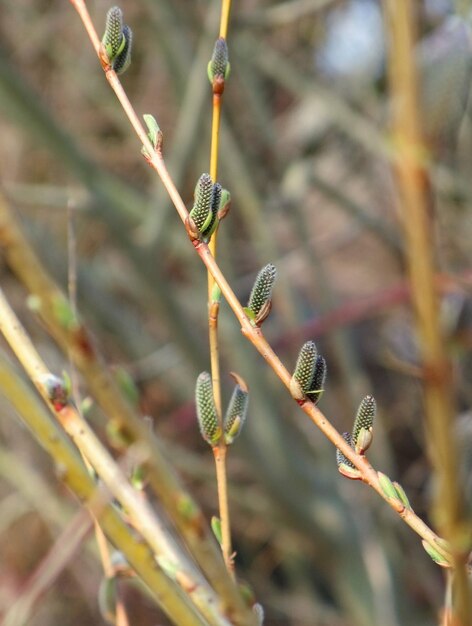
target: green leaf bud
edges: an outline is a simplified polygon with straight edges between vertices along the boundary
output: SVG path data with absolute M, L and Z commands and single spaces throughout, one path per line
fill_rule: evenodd
M 249 395 L 247 387 L 244 381 L 239 377 L 233 374 L 238 384 L 235 387 L 228 406 L 224 420 L 224 424 L 225 442 L 230 446 L 239 435 L 246 420 L 249 399 Z
M 123 15 L 121 9 L 117 6 L 110 8 L 107 14 L 106 19 L 105 32 L 102 39 L 102 42 L 106 50 L 110 63 L 122 52 L 125 45 L 125 39 L 123 35 Z
M 360 454 L 364 454 L 369 447 L 372 441 L 372 434 L 373 424 L 376 413 L 376 403 L 373 396 L 366 396 L 360 403 L 353 426 L 352 437 L 356 451 Z M 367 431 L 362 433 L 362 441 L 360 441 L 361 430 Z M 370 433 L 370 438 L 369 436 L 365 433 Z
M 377 472 L 380 486 L 383 492 L 387 497 L 392 499 L 402 501 L 399 497 L 398 493 L 394 485 L 389 477 L 383 473 L 379 471 Z
M 218 216 L 219 220 L 224 219 L 228 213 L 230 209 L 231 203 L 231 194 L 228 190 L 223 188 L 221 192 L 220 205 L 218 212 Z
M 216 77 L 220 77 L 226 80 L 229 76 L 230 66 L 228 59 L 228 49 L 226 40 L 221 37 L 216 40 L 212 56 L 207 68 L 209 81 L 210 81 L 211 85 Z
M 440 554 L 434 546 L 425 540 L 422 540 L 422 544 L 425 550 L 433 561 L 442 567 L 446 568 L 450 568 L 452 565 L 444 556 Z
M 412 508 L 406 493 L 402 486 L 397 482 L 393 480 L 393 484 L 397 493 L 399 498 L 402 502 L 406 508 L 412 510 Z
M 310 389 L 306 394 L 309 399 L 316 405 L 319 401 L 324 391 L 325 382 L 326 380 L 327 368 L 325 359 L 320 354 L 316 358 L 315 366 L 312 380 L 310 385 Z
M 219 426 L 216 409 L 214 401 L 211 377 L 208 372 L 203 372 L 197 377 L 196 390 L 196 401 L 197 415 L 200 431 L 203 438 L 209 445 L 213 446 L 217 444 L 221 435 L 221 430 Z
M 273 264 L 268 264 L 261 269 L 257 276 L 248 301 L 248 308 L 253 311 L 255 318 L 255 324 L 260 325 L 267 316 L 270 311 L 270 307 L 273 287 L 277 276 L 277 270 Z
M 98 595 L 98 603 L 100 612 L 103 619 L 108 623 L 115 624 L 116 618 L 117 588 L 117 581 L 115 576 L 107 577 L 102 578 L 100 583 Z
M 150 114 L 144 114 L 143 116 L 148 132 L 148 137 L 155 151 L 159 151 L 162 145 L 163 135 L 157 122 L 154 117 Z M 151 156 L 148 152 L 144 145 L 141 149 L 141 153 L 147 158 L 151 158 Z
M 213 182 L 211 176 L 205 172 L 200 177 L 196 185 L 194 195 L 194 204 L 192 209 L 190 212 L 190 216 L 193 220 L 199 232 L 203 232 L 209 225 L 213 217 L 211 209 L 211 205 L 213 193 Z
M 211 527 L 214 534 L 217 540 L 220 545 L 222 544 L 222 535 L 221 520 L 217 516 L 213 516 L 211 519 Z
M 116 74 L 121 74 L 125 72 L 128 68 L 131 62 L 132 38 L 132 32 L 129 26 L 125 25 L 123 28 L 124 45 L 122 50 L 116 57 L 112 62 L 112 66 Z
M 293 375 L 293 378 L 299 383 L 301 390 L 304 394 L 311 390 L 311 385 L 314 375 L 317 356 L 317 349 L 314 341 L 309 341 L 304 344 L 300 350 Z

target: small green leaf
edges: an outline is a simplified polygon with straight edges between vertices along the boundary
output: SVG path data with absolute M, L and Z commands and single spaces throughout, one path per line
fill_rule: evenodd
M 248 307 L 243 307 L 243 309 L 245 313 L 250 320 L 250 321 L 254 322 L 256 316 L 253 310 Z
M 162 570 L 167 576 L 173 580 L 175 580 L 177 576 L 179 570 L 179 566 L 169 558 L 163 555 L 159 555 L 155 557 L 158 564 Z
M 213 516 L 211 519 L 211 527 L 214 534 L 217 540 L 220 545 L 222 544 L 222 536 L 221 521 L 219 517 Z
M 389 477 L 381 472 L 377 472 L 380 486 L 385 495 L 389 498 L 402 501 L 401 500 L 395 487 Z
M 114 369 L 114 377 L 116 382 L 123 394 L 127 399 L 132 406 L 137 407 L 139 403 L 140 398 L 140 394 L 138 388 L 135 383 L 132 377 L 129 373 L 124 367 L 119 366 Z
M 233 391 L 226 413 L 224 420 L 224 426 L 225 440 L 227 445 L 231 445 L 241 432 L 246 419 L 248 406 L 249 396 L 246 384 L 240 377 L 233 375 L 236 379 L 237 383 Z
M 433 545 L 422 539 L 422 544 L 425 550 L 434 562 L 442 567 L 447 568 L 451 568 L 451 563 L 441 555 Z
M 101 616 L 108 623 L 115 624 L 116 616 L 117 588 L 117 581 L 115 576 L 110 577 L 103 577 L 100 583 L 98 597 L 98 603 Z
M 212 288 L 212 290 L 211 299 L 213 303 L 219 303 L 221 300 L 221 294 L 222 296 L 221 290 L 219 286 L 215 281 Z
M 69 302 L 66 298 L 62 296 L 55 297 L 53 301 L 53 310 L 55 318 L 62 327 L 67 330 L 75 330 L 78 326 L 78 321 L 72 308 Z
M 397 493 L 399 498 L 402 502 L 406 508 L 412 510 L 412 508 L 408 498 L 405 491 L 401 485 L 397 482 L 393 480 L 393 484 Z
M 146 473 L 144 465 L 136 465 L 133 469 L 130 480 L 134 488 L 141 491 L 145 488 Z
M 154 117 L 150 114 L 144 114 L 143 116 L 148 132 L 148 137 L 154 149 L 155 150 L 159 150 L 162 143 L 162 132 L 157 122 Z M 150 157 L 144 145 L 141 150 L 141 151 L 145 156 Z

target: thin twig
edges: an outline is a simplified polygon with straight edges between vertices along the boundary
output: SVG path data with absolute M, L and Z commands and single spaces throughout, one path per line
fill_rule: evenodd
M 222 538 L 221 546 L 224 560 L 227 568 L 231 575 L 234 576 L 234 565 L 232 553 L 231 528 L 228 500 L 227 469 L 226 461 L 227 457 L 227 447 L 224 435 L 222 434 L 218 443 L 213 449 L 217 481 L 217 487 Z M 212 385 L 214 401 L 221 430 L 224 434 L 219 352 L 218 327 L 218 320 L 220 304 L 220 299 L 214 297 L 214 290 L 215 282 L 212 274 L 208 271 L 208 309 L 209 339 Z M 210 156 L 210 173 L 212 180 L 216 183 L 218 172 L 219 140 L 221 114 L 221 106 L 224 89 L 224 78 L 222 78 L 223 84 L 223 89 L 220 88 L 220 78 L 216 78 L 213 83 L 211 143 Z M 219 37 L 226 39 L 228 29 L 231 0 L 222 0 L 220 28 Z M 218 226 L 210 240 L 209 248 L 216 259 Z

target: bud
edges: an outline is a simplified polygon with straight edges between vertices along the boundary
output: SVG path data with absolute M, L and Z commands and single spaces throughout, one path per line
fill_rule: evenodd
M 209 81 L 210 81 L 211 85 L 216 77 L 222 78 L 225 80 L 229 77 L 230 65 L 228 59 L 228 50 L 226 40 L 220 36 L 215 43 L 213 53 L 207 69 Z
M 340 449 L 336 449 L 336 460 L 339 472 L 346 477 L 355 480 L 360 479 L 361 475 L 359 471 L 355 466 L 343 453 Z M 342 435 L 345 441 L 352 447 L 352 438 L 350 434 L 346 432 Z
M 231 195 L 228 190 L 223 188 L 221 192 L 220 205 L 218 212 L 218 217 L 220 221 L 225 218 L 229 211 L 231 206 Z
M 222 535 L 221 520 L 217 516 L 213 516 L 211 519 L 211 527 L 214 534 L 217 540 L 220 545 L 222 544 Z
M 69 402 L 70 391 L 66 382 L 61 378 L 50 373 L 48 373 L 40 377 L 39 381 L 45 390 L 48 398 L 53 405 L 56 411 L 59 411 L 65 407 Z
M 208 226 L 202 231 L 202 235 L 205 241 L 209 241 L 218 224 L 218 213 L 220 205 L 221 196 L 222 188 L 219 183 L 215 183 L 212 189 L 210 205 L 210 212 L 211 217 Z
M 159 151 L 161 148 L 163 139 L 163 135 L 157 122 L 154 117 L 150 114 L 144 114 L 143 116 L 148 132 L 148 137 L 155 151 Z M 149 155 L 147 150 L 144 146 L 141 148 L 141 152 L 146 158 L 151 158 L 151 155 Z
M 102 618 L 108 623 L 115 624 L 116 618 L 117 588 L 117 581 L 115 576 L 108 577 L 108 576 L 102 579 L 99 586 L 98 601 L 99 608 Z
M 203 232 L 209 225 L 213 217 L 211 210 L 211 203 L 213 195 L 213 182 L 209 174 L 206 173 L 201 175 L 196 185 L 194 195 L 194 205 L 189 215 L 193 220 L 199 232 Z
M 310 386 L 310 391 L 307 392 L 307 397 L 316 405 L 319 401 L 324 391 L 325 382 L 326 378 L 327 368 L 325 359 L 320 354 L 316 358 L 315 366 L 312 380 Z
M 372 433 L 374 420 L 376 413 L 376 403 L 373 396 L 366 396 L 362 401 L 358 409 L 354 423 L 352 434 L 353 441 L 356 451 L 360 454 L 364 454 L 366 450 L 371 446 L 373 436 Z M 362 436 L 362 441 L 360 440 Z
M 123 35 L 123 15 L 121 9 L 117 6 L 110 8 L 107 14 L 106 19 L 105 32 L 102 39 L 109 61 L 111 62 L 122 52 L 125 45 L 125 39 Z
M 217 444 L 221 435 L 221 430 L 219 426 L 216 409 L 214 401 L 211 377 L 208 372 L 202 372 L 197 379 L 196 388 L 196 401 L 197 415 L 200 431 L 203 438 L 209 445 L 213 446 Z
M 248 301 L 248 308 L 254 316 L 254 321 L 255 325 L 260 325 L 268 315 L 270 311 L 272 291 L 277 275 L 277 270 L 273 264 L 268 264 L 261 269 L 257 276 Z
M 233 393 L 228 406 L 224 420 L 225 443 L 230 446 L 239 435 L 246 420 L 249 397 L 247 386 L 244 381 L 239 377 L 233 374 L 238 384 L 234 388 Z
M 128 68 L 131 62 L 132 36 L 132 32 L 129 26 L 125 25 L 123 28 L 124 45 L 122 50 L 116 57 L 112 62 L 112 66 L 116 74 L 121 74 L 125 72 Z
M 304 344 L 300 350 L 293 375 L 293 378 L 299 383 L 301 390 L 304 394 L 311 390 L 311 385 L 314 375 L 317 356 L 317 349 L 314 341 L 309 341 Z

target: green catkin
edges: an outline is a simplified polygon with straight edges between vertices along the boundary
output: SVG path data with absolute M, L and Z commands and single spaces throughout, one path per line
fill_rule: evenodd
M 212 217 L 211 206 L 214 186 L 211 176 L 205 172 L 200 177 L 196 185 L 194 195 L 194 204 L 192 209 L 190 212 L 190 216 L 193 220 L 198 230 L 201 232 L 207 228 Z
M 345 465 L 352 469 L 356 469 L 354 464 L 343 454 L 341 450 L 337 449 L 336 452 L 336 458 L 337 466 Z M 349 433 L 345 432 L 342 436 L 347 443 L 352 447 L 352 437 Z
M 129 66 L 131 62 L 132 36 L 132 32 L 129 26 L 125 25 L 123 28 L 124 45 L 122 50 L 116 57 L 113 61 L 112 65 L 114 70 L 117 74 L 121 74 L 125 72 Z
M 215 43 L 211 59 L 208 66 L 208 74 L 210 82 L 213 82 L 214 78 L 218 76 L 219 77 L 227 78 L 229 70 L 228 51 L 226 40 L 223 38 L 218 38 Z
M 220 206 L 222 188 L 219 183 L 215 183 L 213 186 L 210 205 L 211 217 L 210 221 L 208 225 L 202 233 L 204 238 L 209 239 L 215 230 L 217 226 L 218 222 L 218 213 Z
M 121 52 L 125 44 L 123 33 L 123 15 L 121 10 L 118 6 L 114 6 L 107 12 L 105 31 L 102 41 L 106 49 L 110 62 Z
M 317 356 L 317 349 L 314 341 L 309 341 L 304 344 L 300 350 L 293 375 L 293 377 L 299 384 L 302 392 L 305 394 L 312 389 L 312 382 L 314 375 Z
M 218 424 L 217 412 L 215 407 L 213 393 L 211 377 L 208 372 L 202 372 L 197 378 L 195 394 L 196 401 L 197 415 L 198 422 L 201 434 L 204 440 L 212 446 L 217 443 L 221 435 L 221 430 Z
M 307 395 L 312 402 L 316 405 L 319 401 L 323 393 L 326 379 L 327 369 L 326 362 L 323 356 L 319 355 L 316 358 L 315 366 L 312 380 L 310 386 L 310 390 Z
M 376 403 L 374 397 L 369 395 L 369 396 L 364 397 L 359 406 L 354 423 L 352 434 L 352 439 L 354 446 L 358 443 L 359 436 L 362 428 L 367 431 L 371 431 L 376 413 Z
M 227 444 L 231 444 L 239 435 L 246 420 L 249 397 L 248 392 L 243 389 L 240 385 L 236 385 L 229 403 L 224 420 L 224 424 L 225 440 Z
M 273 264 L 268 264 L 261 269 L 257 276 L 248 301 L 248 307 L 254 314 L 257 317 L 264 305 L 271 300 L 272 291 L 277 275 L 277 270 Z

